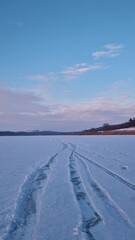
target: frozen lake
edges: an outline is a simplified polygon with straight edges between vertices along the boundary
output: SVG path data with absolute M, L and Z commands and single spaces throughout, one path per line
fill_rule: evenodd
M 135 209 L 134 205 L 135 201 L 135 136 L 63 136 L 37 137 L 0 137 L 0 240 L 7 240 L 85 240 L 131 240 L 135 239 Z

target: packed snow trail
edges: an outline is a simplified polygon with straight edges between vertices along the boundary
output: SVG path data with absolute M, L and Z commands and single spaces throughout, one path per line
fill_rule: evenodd
M 86 235 L 89 240 L 95 240 L 95 239 L 91 232 L 91 228 L 95 226 L 101 221 L 102 221 L 102 218 L 98 212 L 97 212 L 89 198 L 84 185 L 83 184 L 81 177 L 79 175 L 77 168 L 76 161 L 74 157 L 74 152 L 73 150 L 69 158 L 70 159 L 70 163 L 69 168 L 70 166 L 70 171 L 71 181 L 73 185 L 74 191 L 78 204 L 79 204 L 82 216 L 82 224 L 81 228 L 82 230 Z
M 24 235 L 27 226 L 31 220 L 32 219 L 30 219 L 34 213 L 34 217 L 38 217 L 40 210 L 39 206 L 41 205 L 42 197 L 45 188 L 48 180 L 51 169 L 51 166 L 54 162 L 59 153 L 65 149 L 69 145 L 63 144 L 63 148 L 58 152 L 51 157 L 50 158 L 46 164 L 41 167 L 36 168 L 26 179 L 23 184 L 21 188 L 17 199 L 16 204 L 14 215 L 12 220 L 8 228 L 8 230 L 3 240 L 20 240 Z M 34 219 L 33 225 L 35 225 L 37 220 L 38 219 Z
M 103 171 L 116 179 L 131 189 L 135 191 L 135 184 L 132 183 L 122 177 L 106 168 L 100 164 L 92 160 L 81 154 L 77 152 L 75 152 L 76 155 L 81 157 L 97 167 Z
M 82 232 L 80 228 L 81 216 L 79 208 L 74 198 L 74 194 L 70 180 L 69 169 L 69 157 L 72 151 L 68 148 L 67 148 L 59 154 L 55 165 L 53 165 L 53 169 L 44 192 L 42 199 L 41 209 L 41 213 L 38 220 L 35 231 L 32 236 L 32 240 L 57 240 L 55 239 L 64 240 L 81 240 L 86 238 L 82 238 Z M 26 239 L 29 239 L 29 235 L 25 235 Z
M 30 239 L 35 240 L 104 240 L 114 240 L 119 239 L 126 240 L 130 240 L 134 239 L 135 233 L 135 218 L 134 207 L 135 191 L 134 176 L 130 178 L 130 173 L 134 172 L 134 162 L 127 158 L 130 155 L 116 149 L 116 155 L 114 150 L 108 150 L 106 146 L 100 147 L 96 146 L 92 148 L 93 145 L 87 144 L 88 139 L 91 143 L 92 138 L 86 138 L 87 141 L 82 142 L 82 138 L 74 137 L 60 137 L 56 138 L 42 138 L 43 142 L 51 142 L 45 145 L 44 155 L 41 150 L 42 158 L 37 159 L 34 169 L 26 178 L 20 189 L 16 202 L 12 219 L 10 215 L 13 213 L 13 205 L 5 207 L 0 213 L 0 221 L 8 217 L 9 221 L 4 220 L 4 223 L 11 221 L 2 240 L 26 240 Z M 114 160 L 123 166 L 124 161 L 129 167 L 128 171 L 121 171 L 117 166 Z M 7 225 L 5 226 L 1 224 L 1 228 L 5 229 Z M 117 152 L 122 156 L 119 160 Z M 25 159 L 25 164 L 27 168 L 27 162 Z M 45 154 L 46 159 L 42 160 Z M 48 151 L 46 146 L 50 147 Z M 108 151 L 110 156 L 108 160 Z M 52 152 L 53 156 L 49 157 Z M 89 157 L 85 156 L 86 152 Z M 132 156 L 134 152 L 132 148 Z
M 106 223 L 108 227 L 103 230 L 103 226 L 102 229 L 102 233 L 104 230 L 105 236 L 100 239 L 111 239 L 114 232 L 110 226 L 113 224 L 115 225 L 115 229 L 117 229 L 115 234 L 115 238 L 117 239 L 122 237 L 122 239 L 132 239 L 135 235 L 135 227 L 134 225 L 127 214 L 121 209 L 119 205 L 117 205 L 108 193 L 94 178 L 89 170 L 85 160 L 86 160 L 84 156 L 78 153 L 74 144 L 70 144 L 72 151 L 70 158 L 70 167 L 71 181 L 73 182 L 74 190 L 76 197 L 81 209 L 83 222 L 85 223 L 85 219 L 90 218 L 89 221 L 86 221 L 86 224 L 82 224 L 84 228 L 83 231 L 85 231 L 87 235 L 88 239 L 95 239 L 91 231 L 93 226 L 97 225 L 100 221 L 102 221 L 101 223 L 105 222 L 105 225 Z M 91 219 L 92 214 L 88 215 L 89 209 L 85 208 L 83 203 L 82 202 L 84 202 L 89 205 L 90 208 L 93 204 L 93 209 L 96 209 L 95 214 L 95 215 L 100 217 L 97 221 L 95 220 L 93 225 L 88 223 L 91 223 L 90 219 Z M 95 203 L 93 203 L 91 195 L 95 195 L 96 193 L 97 197 L 97 198 L 100 203 L 98 206 L 94 206 Z M 80 176 L 79 177 L 78 172 L 80 172 Z M 99 205 L 101 206 L 102 206 L 100 210 Z M 115 222 L 119 222 L 119 226 L 117 223 Z M 88 195 L 89 197 L 89 202 L 88 199 Z M 97 208 L 98 210 L 98 215 L 97 212 Z M 80 198 L 82 201 L 81 203 Z M 118 230 L 122 229 L 121 231 Z M 100 211 L 100 216 L 99 214 Z M 124 226 L 124 231 L 123 228 Z
M 79 168 L 81 172 L 83 168 L 83 176 L 85 173 L 85 183 L 88 184 L 90 183 L 90 185 L 94 192 L 98 195 L 105 205 L 107 208 L 107 204 L 108 205 L 110 209 L 109 213 L 111 213 L 115 215 L 112 217 L 120 217 L 116 220 L 125 222 L 126 225 L 133 226 L 133 224 L 128 217 L 124 211 L 113 201 L 111 197 L 107 192 L 94 178 L 89 170 L 87 165 L 83 160 L 78 157 L 76 158 L 80 161 L 79 166 Z
M 103 188 L 99 182 L 93 177 L 85 161 L 84 161 L 78 157 L 77 156 L 78 162 L 78 164 L 83 181 L 88 192 L 90 192 L 91 198 L 94 196 L 94 203 L 96 207 L 100 212 L 105 223 L 108 227 L 105 230 L 106 233 L 109 229 L 109 232 L 111 236 L 115 236 L 116 239 L 121 239 L 119 238 L 126 239 L 133 239 L 135 235 L 135 227 L 129 216 L 127 214 L 111 197 L 107 191 L 107 190 Z M 114 231 L 111 226 L 112 224 L 115 226 L 115 231 L 116 229 L 115 235 Z M 122 238 L 122 234 L 124 235 Z M 110 235 L 109 238 L 110 240 Z

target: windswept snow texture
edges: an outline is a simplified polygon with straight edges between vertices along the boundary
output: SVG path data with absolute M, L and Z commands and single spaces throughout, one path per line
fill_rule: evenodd
M 135 209 L 134 205 L 135 201 L 135 136 L 69 136 L 45 137 L 0 137 L 0 240 L 84 240 L 131 240 L 135 239 Z

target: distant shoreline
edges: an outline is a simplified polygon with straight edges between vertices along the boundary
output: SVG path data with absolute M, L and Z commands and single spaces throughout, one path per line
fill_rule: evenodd
M 135 135 L 135 131 L 102 131 L 104 132 L 100 132 L 90 133 L 91 132 L 87 133 L 81 133 L 83 134 L 79 133 L 75 133 L 71 135 L 75 135 L 82 136 L 80 135 L 85 136 L 90 136 L 105 135 Z
M 87 129 L 82 131 L 74 131 L 64 132 L 60 131 L 42 130 L 24 131 L 0 131 L 0 136 L 55 136 L 62 135 L 60 136 L 69 135 L 67 136 L 72 135 L 70 136 L 76 135 L 82 136 L 80 135 L 89 135 L 93 136 L 98 135 L 135 135 L 135 118 L 131 119 L 131 117 L 128 122 L 123 123 L 119 124 L 111 125 L 107 123 L 103 124 L 103 126 L 96 128 Z
M 40 132 L 35 134 L 33 131 L 33 133 L 25 132 L 21 133 L 23 132 L 0 132 L 0 137 L 9 136 L 9 137 L 18 136 L 27 136 L 25 137 L 34 136 L 97 136 L 101 135 L 99 136 L 112 135 L 135 135 L 135 130 L 131 131 L 125 130 L 126 131 L 122 130 L 123 131 L 118 130 L 120 131 L 109 131 L 93 132 L 77 132 L 61 133 L 44 133 Z

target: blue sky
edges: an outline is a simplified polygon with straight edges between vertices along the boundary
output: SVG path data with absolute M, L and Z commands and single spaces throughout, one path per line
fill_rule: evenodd
M 38 129 L 63 130 L 80 130 L 89 128 L 103 124 L 104 122 L 115 123 L 126 121 L 131 117 L 135 117 L 135 69 L 134 65 L 135 59 L 135 16 L 134 12 L 135 8 L 135 0 L 129 0 L 110 1 L 106 0 L 45 0 L 21 0 L 5 0 L 0 3 L 0 69 L 0 130 L 33 130 Z

